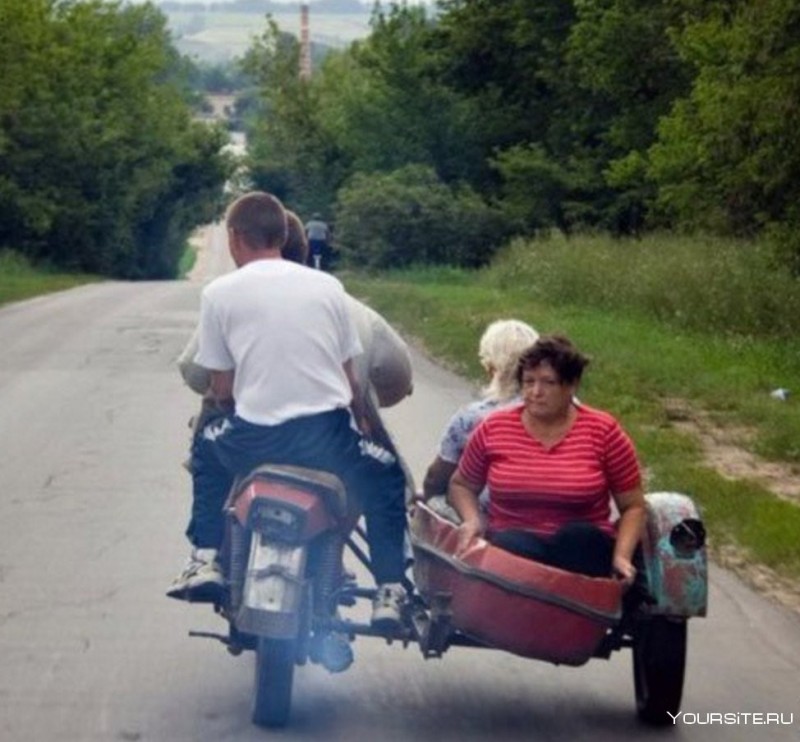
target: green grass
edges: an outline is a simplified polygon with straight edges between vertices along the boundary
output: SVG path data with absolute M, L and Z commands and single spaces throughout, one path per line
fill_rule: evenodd
M 181 278 L 186 278 L 191 271 L 195 264 L 197 259 L 197 250 L 189 243 L 187 243 L 178 265 L 178 276 Z
M 70 288 L 87 283 L 102 280 L 98 277 L 84 274 L 59 273 L 52 271 L 33 268 L 26 259 L 11 251 L 0 251 L 0 305 Z
M 518 240 L 501 252 L 485 275 L 485 281 L 501 288 L 524 288 L 538 298 L 556 304 L 575 304 L 625 312 L 657 319 L 681 330 L 709 331 L 746 341 L 750 337 L 771 337 L 798 340 L 797 318 L 800 314 L 800 285 L 798 279 L 776 265 L 774 248 L 765 242 L 739 241 L 715 237 L 678 237 L 668 234 L 652 234 L 640 239 L 619 240 L 597 235 L 567 239 L 559 235 L 536 241 Z M 795 362 L 800 361 L 798 347 L 795 341 Z
M 635 440 L 647 472 L 649 490 L 683 491 L 693 496 L 702 509 L 709 528 L 712 548 L 734 545 L 787 577 L 800 579 L 800 505 L 780 499 L 754 481 L 729 481 L 703 464 L 697 440 L 672 428 L 669 417 L 670 400 L 679 399 L 706 413 L 722 427 L 746 427 L 750 436 L 742 444 L 766 457 L 792 464 L 800 473 L 800 350 L 797 338 L 787 337 L 785 328 L 773 337 L 722 332 L 715 325 L 707 333 L 657 316 L 629 303 L 627 296 L 617 306 L 553 299 L 541 282 L 555 283 L 552 273 L 537 273 L 532 265 L 528 271 L 504 272 L 500 281 L 498 264 L 486 271 L 471 272 L 448 269 L 416 269 L 380 276 L 342 275 L 349 290 L 374 306 L 408 335 L 419 339 L 431 353 L 476 382 L 482 377 L 476 356 L 479 337 L 488 322 L 501 317 L 517 317 L 530 323 L 541 332 L 565 332 L 592 357 L 580 394 L 587 403 L 613 411 L 623 422 Z M 796 394 L 784 403 L 771 398 L 768 392 L 779 386 L 794 388 Z M 635 270 L 627 278 L 636 283 Z

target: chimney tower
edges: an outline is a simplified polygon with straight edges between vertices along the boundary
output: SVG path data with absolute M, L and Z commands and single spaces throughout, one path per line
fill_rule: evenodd
M 300 37 L 300 64 L 299 75 L 301 80 L 310 80 L 312 72 L 311 54 L 309 30 L 309 4 L 305 2 L 300 5 L 301 14 Z

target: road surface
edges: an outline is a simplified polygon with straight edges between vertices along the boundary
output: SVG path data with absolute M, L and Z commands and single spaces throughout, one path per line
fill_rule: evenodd
M 424 661 L 417 650 L 361 637 L 355 644 L 356 662 L 347 673 L 334 676 L 313 665 L 296 673 L 292 724 L 287 730 L 266 733 L 249 725 L 253 656 L 230 657 L 221 644 L 187 637 L 190 629 L 220 631 L 224 624 L 205 606 L 191 606 L 164 598 L 164 590 L 188 554 L 182 533 L 189 507 L 189 478 L 181 466 L 189 439 L 187 423 L 197 401 L 179 379 L 174 363 L 196 320 L 200 285 L 215 269 L 213 259 L 198 263 L 197 282 L 107 283 L 88 286 L 0 308 L 0 741 L 9 742 L 293 740 L 406 741 L 665 739 L 635 722 L 630 656 L 627 651 L 579 668 L 562 668 L 485 650 L 454 648 L 441 660 Z M 765 601 L 723 570 L 713 568 L 709 618 L 692 620 L 683 717 L 671 731 L 671 740 L 800 740 L 800 619 Z M 474 393 L 463 381 L 415 354 L 415 393 L 386 417 L 418 481 L 434 451 L 438 434 L 451 413 Z M 735 724 L 699 724 L 721 713 L 738 714 Z M 779 714 L 778 723 L 754 724 L 748 713 Z M 224 242 L 218 234 L 211 245 L 220 252 Z

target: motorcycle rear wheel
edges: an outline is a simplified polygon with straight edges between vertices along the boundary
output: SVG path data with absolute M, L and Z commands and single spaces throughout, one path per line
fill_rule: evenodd
M 252 722 L 258 726 L 271 727 L 280 727 L 286 724 L 290 714 L 293 680 L 296 654 L 295 641 L 291 639 L 274 639 L 259 637 L 256 649 L 255 674 L 252 709 Z

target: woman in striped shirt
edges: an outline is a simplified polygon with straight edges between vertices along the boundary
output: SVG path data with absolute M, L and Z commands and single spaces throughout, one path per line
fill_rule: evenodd
M 459 553 L 467 549 L 475 537 L 484 534 L 496 546 L 546 564 L 594 576 L 616 575 L 630 585 L 637 575 L 632 560 L 644 524 L 645 506 L 638 460 L 631 440 L 612 415 L 577 402 L 575 397 L 587 360 L 566 337 L 541 337 L 521 358 L 517 372 L 523 403 L 490 414 L 474 431 L 449 484 L 448 498 L 463 520 L 459 533 Z M 489 490 L 488 523 L 485 528 L 478 506 L 478 496 L 485 484 Z M 612 522 L 611 499 L 619 512 L 619 520 Z

